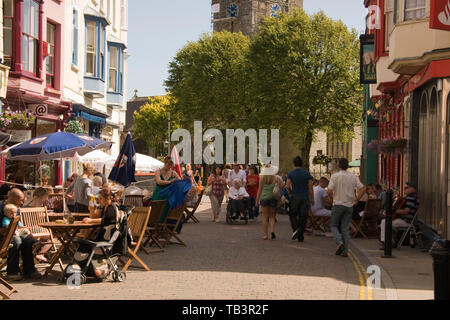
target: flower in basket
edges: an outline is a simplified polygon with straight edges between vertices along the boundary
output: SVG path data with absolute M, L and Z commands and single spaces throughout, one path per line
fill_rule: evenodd
M 0 128 L 2 131 L 11 130 L 27 130 L 31 128 L 31 126 L 34 122 L 36 117 L 34 113 L 30 111 L 12 111 L 8 108 L 1 114 L 0 119 Z
M 315 156 L 313 159 L 313 164 L 316 165 L 328 165 L 329 162 L 331 162 L 331 160 L 328 156 L 324 155 L 319 155 L 321 156 Z
M 367 147 L 369 151 L 373 151 L 371 152 L 377 153 L 378 151 L 379 144 L 378 140 L 372 140 L 368 145 Z

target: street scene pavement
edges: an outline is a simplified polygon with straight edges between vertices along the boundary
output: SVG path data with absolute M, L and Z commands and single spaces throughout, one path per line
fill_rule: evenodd
M 132 268 L 127 272 L 127 279 L 122 283 L 115 283 L 108 279 L 103 283 L 87 283 L 79 289 L 71 290 L 64 284 L 57 281 L 56 276 L 51 274 L 46 279 L 13 283 L 19 292 L 14 295 L 14 299 L 148 299 L 152 300 L 219 299 L 246 299 L 282 300 L 289 299 L 324 300 L 433 299 L 431 258 L 415 249 L 406 248 L 386 263 L 394 273 L 385 278 L 382 270 L 382 288 L 378 289 L 366 287 L 367 267 L 374 263 L 380 264 L 378 258 L 381 254 L 372 240 L 358 240 L 351 247 L 349 259 L 334 255 L 335 245 L 333 239 L 329 237 L 311 235 L 306 237 L 304 243 L 290 240 L 291 230 L 288 217 L 284 215 L 277 215 L 276 231 L 276 240 L 262 240 L 261 217 L 247 225 L 243 223 L 228 226 L 224 221 L 224 205 L 222 209 L 221 221 L 217 223 L 212 222 L 212 215 L 209 203 L 204 202 L 199 208 L 196 214 L 201 223 L 195 224 L 191 222 L 184 225 L 180 236 L 188 246 L 171 245 L 167 247 L 165 252 L 147 255 L 142 251 L 138 254 L 150 267 L 152 271 L 147 272 Z

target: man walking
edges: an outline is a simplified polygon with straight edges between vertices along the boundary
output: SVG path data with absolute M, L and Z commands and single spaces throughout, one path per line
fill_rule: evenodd
M 337 244 L 336 255 L 340 255 L 344 257 L 348 257 L 349 233 L 349 229 L 352 218 L 353 205 L 355 204 L 356 198 L 361 196 L 365 192 L 365 188 L 358 178 L 347 170 L 349 166 L 347 159 L 341 158 L 339 161 L 339 172 L 332 175 L 328 188 L 328 193 L 333 199 L 333 203 L 331 219 L 331 229 L 334 235 Z M 359 188 L 358 195 L 356 193 Z
M 286 188 L 291 197 L 290 206 L 290 216 L 291 226 L 294 232 L 292 236 L 292 240 L 296 239 L 300 242 L 304 242 L 304 233 L 310 205 L 314 206 L 313 178 L 308 171 L 302 169 L 303 161 L 299 156 L 293 159 L 295 169 L 288 174 Z

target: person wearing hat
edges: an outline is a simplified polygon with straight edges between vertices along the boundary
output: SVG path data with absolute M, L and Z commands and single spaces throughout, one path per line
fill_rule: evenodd
M 417 211 L 419 206 L 417 195 L 417 188 L 415 184 L 410 182 L 406 182 L 404 187 L 404 191 L 405 197 L 403 201 L 399 201 L 400 207 L 393 212 L 393 217 L 392 224 L 393 234 L 395 234 L 397 228 L 408 227 L 413 218 Z M 380 239 L 381 243 L 380 250 L 384 250 L 385 240 L 385 219 L 383 219 L 380 226 L 381 230 Z M 395 242 L 392 247 L 396 247 Z M 397 237 L 393 236 L 394 240 Z
M 281 190 L 283 186 L 282 180 L 277 178 L 276 174 L 279 168 L 269 165 L 262 168 L 260 175 L 261 177 L 256 198 L 256 203 L 259 203 L 262 210 L 262 219 L 264 236 L 263 239 L 266 240 L 268 239 L 268 226 L 270 225 L 271 234 L 271 238 L 273 241 L 276 237 L 274 232 L 274 228 L 276 220 L 276 211 L 278 204 L 278 199 L 275 198 L 274 192 L 275 186 L 278 186 L 279 190 Z

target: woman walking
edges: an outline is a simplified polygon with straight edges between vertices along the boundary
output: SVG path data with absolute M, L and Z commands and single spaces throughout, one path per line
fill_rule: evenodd
M 156 186 L 153 193 L 152 200 L 154 201 L 159 200 L 163 200 L 168 199 L 169 195 L 164 196 L 164 197 L 160 195 L 161 191 L 175 181 L 182 179 L 175 171 L 171 169 L 173 162 L 170 156 L 166 156 L 164 160 L 164 167 L 160 169 L 155 172 L 155 176 Z M 166 203 L 160 222 L 164 222 L 170 208 L 169 202 Z
M 263 239 L 266 240 L 268 239 L 268 227 L 270 224 L 271 238 L 272 240 L 276 238 L 274 231 L 275 222 L 276 216 L 276 209 L 278 204 L 278 200 L 274 194 L 274 190 L 276 186 L 281 190 L 281 184 L 279 180 L 275 177 L 276 168 L 267 166 L 262 169 L 260 175 L 261 177 L 259 185 L 256 199 L 256 203 L 259 202 L 262 209 L 262 215 L 263 229 L 264 235 Z
M 212 186 L 212 192 L 210 195 L 211 205 L 213 213 L 213 222 L 219 222 L 218 218 L 219 218 L 222 203 L 224 198 L 225 190 L 227 183 L 227 181 L 223 174 L 222 170 L 218 165 L 208 179 L 207 183 L 207 187 Z

